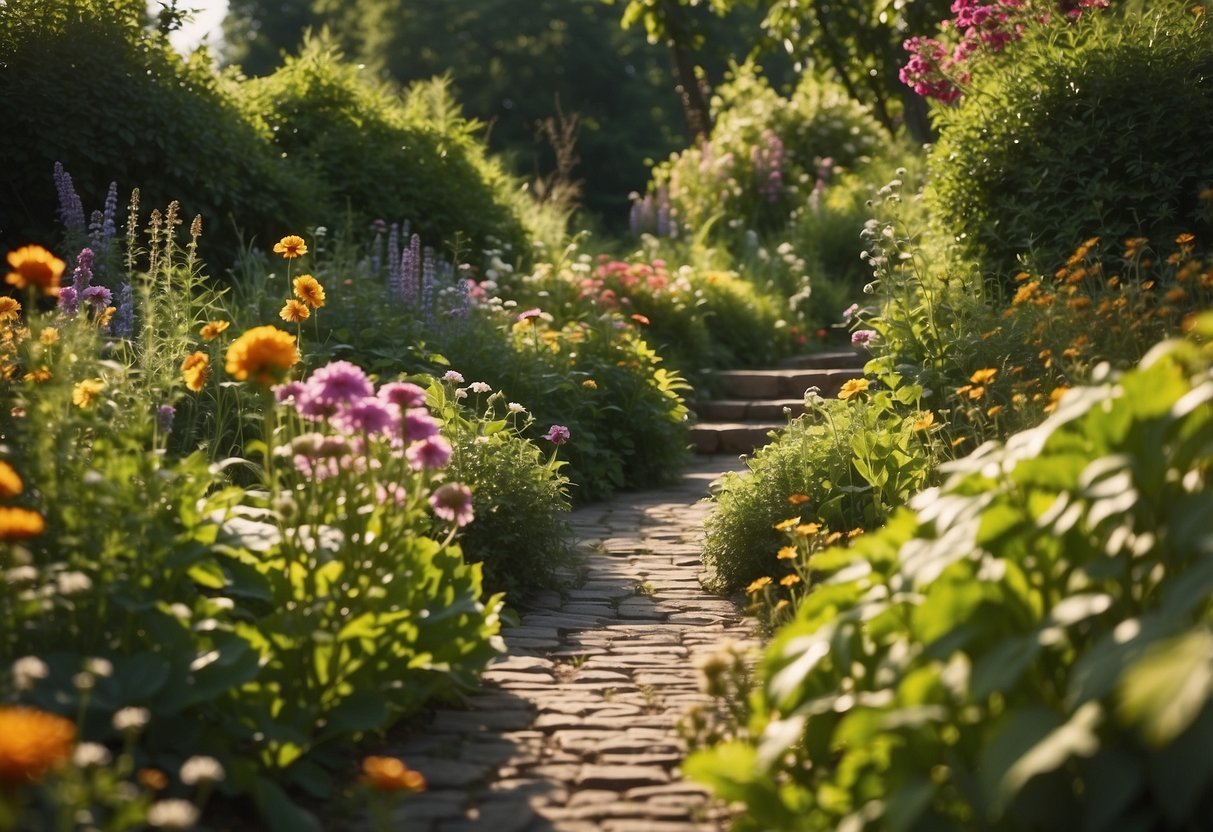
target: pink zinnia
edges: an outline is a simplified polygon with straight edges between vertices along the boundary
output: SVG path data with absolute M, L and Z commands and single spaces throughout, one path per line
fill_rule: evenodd
M 461 528 L 474 520 L 474 515 L 471 490 L 465 485 L 457 483 L 446 483 L 435 490 L 429 499 L 429 503 L 435 515 L 441 519 L 454 523 Z
M 277 402 L 283 404 L 294 404 L 304 392 L 305 388 L 301 382 L 297 381 L 291 381 L 274 387 L 273 390 Z
M 404 382 L 393 382 L 383 385 L 378 392 L 378 397 L 399 407 L 403 410 L 424 405 L 426 398 L 426 391 L 421 387 L 415 384 Z
M 352 403 L 338 411 L 332 418 L 332 423 L 339 429 L 348 433 L 373 435 L 386 433 L 397 421 L 397 409 L 390 404 L 377 398 L 369 396 Z
M 542 314 L 542 310 L 539 308 L 534 308 L 523 311 L 517 315 L 517 320 L 522 321 L 538 318 Z
M 866 329 L 861 329 L 852 333 L 851 342 L 853 346 L 857 346 L 866 345 L 872 342 L 876 338 L 877 334 L 874 330 Z
M 421 441 L 410 445 L 406 451 L 406 455 L 411 467 L 415 470 L 442 468 L 448 463 L 452 454 L 452 447 L 446 439 L 440 436 L 432 436 Z
M 552 425 L 547 434 L 545 434 L 544 438 L 556 445 L 561 445 L 569 441 L 571 436 L 569 428 L 561 425 Z
M 302 393 L 297 396 L 298 408 L 301 414 L 314 418 L 331 415 L 342 405 L 374 395 L 374 386 L 360 367 L 347 361 L 335 361 L 314 371 L 309 378 Z
M 417 441 L 426 439 L 437 434 L 440 428 L 440 423 L 423 408 L 411 408 L 405 412 L 400 422 L 400 428 L 401 438 L 407 441 Z

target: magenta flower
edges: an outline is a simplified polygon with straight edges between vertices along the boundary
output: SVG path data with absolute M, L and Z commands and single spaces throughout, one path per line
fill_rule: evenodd
M 361 368 L 347 361 L 335 361 L 314 371 L 306 382 L 304 389 L 296 398 L 298 411 L 303 415 L 312 418 L 320 418 L 334 414 L 341 406 L 374 395 L 374 387 Z
M 441 424 L 423 408 L 411 408 L 405 412 L 400 422 L 400 428 L 401 438 L 406 441 L 416 441 L 423 440 L 438 434 Z
M 851 342 L 852 346 L 864 346 L 869 344 L 877 337 L 877 333 L 873 330 L 867 329 L 861 329 L 852 333 Z
M 373 435 L 387 433 L 397 421 L 397 409 L 390 404 L 377 398 L 369 396 L 352 403 L 338 411 L 332 418 L 332 422 L 338 429 L 348 433 Z
M 304 385 L 298 381 L 291 381 L 286 383 L 275 386 L 273 389 L 276 401 L 281 404 L 295 404 L 304 392 Z
M 429 503 L 435 515 L 441 519 L 454 523 L 460 527 L 465 526 L 474 519 L 474 515 L 471 490 L 465 485 L 457 483 L 446 483 L 435 490 L 429 499 Z
M 542 437 L 558 446 L 563 444 L 569 441 L 571 436 L 569 428 L 559 425 L 552 425 L 547 433 Z
M 378 397 L 401 408 L 402 412 L 407 409 L 424 405 L 426 398 L 426 391 L 418 385 L 405 382 L 393 382 L 383 385 L 378 392 Z
M 448 441 L 440 436 L 432 436 L 410 445 L 406 451 L 406 456 L 413 470 L 436 469 L 444 467 L 449 461 L 452 454 L 452 448 Z
M 519 321 L 523 321 L 538 318 L 542 314 L 542 310 L 536 307 L 524 311 L 518 314 L 517 319 Z

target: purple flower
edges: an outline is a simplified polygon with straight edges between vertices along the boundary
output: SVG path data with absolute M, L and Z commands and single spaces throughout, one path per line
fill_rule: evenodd
M 377 398 L 369 396 L 349 404 L 338 411 L 332 418 L 333 424 L 341 430 L 349 433 L 374 435 L 386 433 L 396 422 L 397 409 L 388 403 Z
M 558 446 L 563 444 L 569 441 L 571 436 L 569 428 L 559 425 L 552 425 L 547 433 L 542 437 Z
M 298 411 L 306 417 L 319 418 L 334 414 L 342 405 L 374 395 L 374 387 L 361 368 L 347 361 L 335 361 L 314 371 L 309 378 L 302 393 L 296 396 Z
M 859 310 L 859 306 L 857 303 L 853 303 L 842 312 L 842 319 L 844 323 L 849 323 L 854 315 Z
M 172 405 L 164 404 L 158 408 L 156 416 L 158 430 L 162 433 L 166 434 L 171 433 L 176 411 Z
M 90 286 L 83 291 L 80 296 L 81 301 L 95 313 L 98 314 L 103 313 L 108 307 L 112 305 L 113 298 L 112 293 L 107 287 L 101 286 Z
M 399 506 L 403 506 L 407 500 L 407 492 L 403 485 L 396 483 L 388 483 L 376 485 L 376 499 L 379 504 L 385 505 L 390 503 Z
M 465 485 L 457 483 L 446 483 L 435 490 L 429 499 L 429 503 L 435 515 L 441 519 L 454 523 L 460 527 L 465 526 L 474 519 L 474 515 L 471 490 Z
M 83 293 L 91 284 L 95 255 L 91 248 L 84 247 L 77 256 L 73 276 L 72 285 L 78 293 Z
M 442 377 L 443 381 L 451 382 L 457 384 L 462 384 L 465 380 L 463 376 L 458 372 L 454 370 L 448 370 Z
M 281 404 L 292 404 L 296 402 L 304 392 L 305 388 L 302 382 L 296 381 L 291 381 L 286 383 L 278 385 L 273 388 L 276 401 Z
M 518 321 L 522 321 L 534 319 L 540 317 L 542 311 L 540 308 L 536 307 L 524 311 L 518 314 L 517 319 Z
M 449 443 L 445 438 L 436 435 L 410 445 L 406 452 L 406 456 L 413 470 L 435 469 L 444 467 L 449 461 L 452 454 L 452 449 Z
M 69 317 L 75 317 L 78 312 L 79 295 L 75 288 L 70 286 L 61 287 L 58 299 L 58 309 L 65 315 Z
M 863 329 L 852 332 L 851 343 L 854 346 L 861 346 L 868 345 L 877 337 L 877 333 L 873 330 L 867 329 Z
M 383 385 L 378 392 L 379 398 L 397 406 L 403 410 L 424 405 L 426 398 L 426 391 L 418 385 L 405 382 L 394 382 Z
M 439 433 L 440 423 L 423 408 L 412 408 L 405 411 L 403 417 L 400 421 L 400 428 L 401 438 L 407 442 L 418 441 L 427 439 Z

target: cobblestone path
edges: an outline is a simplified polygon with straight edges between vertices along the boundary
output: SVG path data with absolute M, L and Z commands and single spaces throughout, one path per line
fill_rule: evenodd
M 675 725 L 690 704 L 705 701 L 698 688 L 696 660 L 725 641 L 747 642 L 753 634 L 733 603 L 704 591 L 699 584 L 699 557 L 706 506 L 697 504 L 720 473 L 742 467 L 736 457 L 698 457 L 679 484 L 662 490 L 630 493 L 574 511 L 571 521 L 585 555 L 570 589 L 534 596 L 521 611 L 521 625 L 503 630 L 509 652 L 485 673 L 483 689 L 470 700 L 470 710 L 439 710 L 431 723 L 387 750 L 427 776 L 430 790 L 400 804 L 392 828 L 401 832 L 458 832 L 463 829 L 502 832 L 695 832 L 723 829 L 723 811 L 709 801 L 704 790 L 679 778 L 683 750 Z

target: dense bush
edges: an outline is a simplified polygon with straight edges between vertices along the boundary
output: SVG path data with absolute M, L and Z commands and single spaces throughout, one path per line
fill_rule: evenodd
M 1213 793 L 1213 692 L 1208 662 L 1213 641 L 1212 490 L 1208 481 L 1213 443 L 1213 319 L 1207 314 L 1192 324 L 1193 340 L 1161 344 L 1135 369 L 1069 392 L 1045 423 L 949 465 L 945 485 L 922 493 L 881 531 L 810 559 L 815 586 L 802 601 L 794 621 L 779 632 L 761 662 L 748 721 L 735 736 L 688 760 L 686 771 L 747 808 L 738 828 L 772 830 L 993 828 L 1044 829 L 1207 828 Z
M 958 243 L 963 254 L 980 258 L 985 270 L 1008 278 L 1018 270 L 1017 257 L 1027 253 L 1048 274 L 1064 260 L 1075 242 L 1097 234 L 1109 241 L 1141 236 L 1164 240 L 1186 231 L 1205 237 L 1210 232 L 1208 207 L 1197 196 L 1213 182 L 1213 162 L 1200 149 L 1200 138 L 1213 117 L 1213 32 L 1203 14 L 1194 14 L 1189 3 L 1168 0 L 1150 5 L 1148 14 L 1131 9 L 1085 12 L 1078 21 L 1053 13 L 1045 25 L 1024 16 L 1022 38 L 999 53 L 974 62 L 960 102 L 934 111 L 941 137 L 931 153 L 930 209 L 937 233 Z
M 441 248 L 454 246 L 459 235 L 478 252 L 493 238 L 517 251 L 524 248 L 525 233 L 511 200 L 517 190 L 475 137 L 480 125 L 463 119 L 441 80 L 417 85 L 402 96 L 382 85 L 352 63 L 346 62 L 325 38 L 311 39 L 273 75 L 243 82 L 240 101 L 252 117 L 262 119 L 269 127 L 274 154 L 281 157 L 288 169 L 305 171 L 317 189 L 315 203 L 305 206 L 307 225 L 331 225 L 348 217 L 356 230 L 366 228 L 373 220 L 406 221 L 432 245 Z

